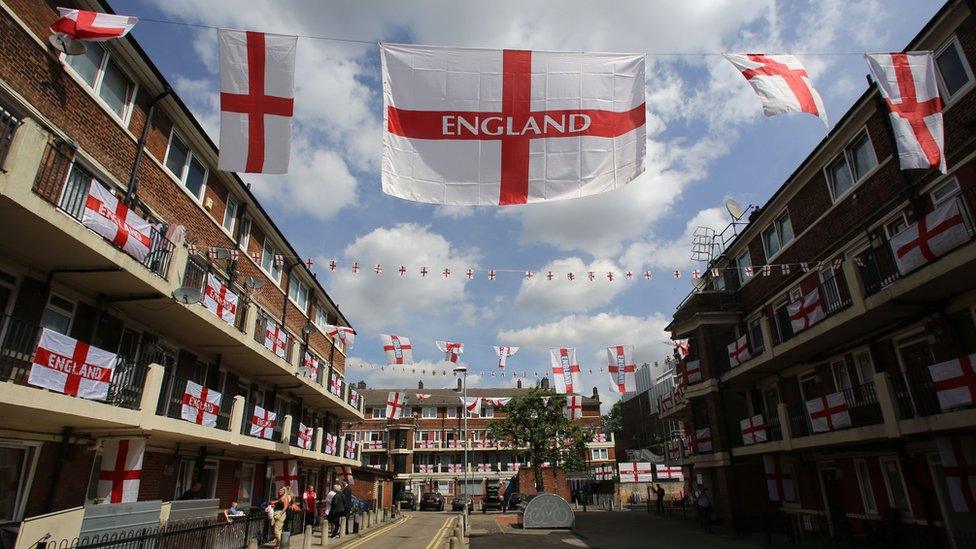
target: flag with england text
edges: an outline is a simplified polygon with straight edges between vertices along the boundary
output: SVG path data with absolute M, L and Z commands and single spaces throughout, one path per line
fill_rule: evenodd
M 88 399 L 103 400 L 107 399 L 117 355 L 62 334 L 43 327 L 33 359 L 28 380 L 28 384 L 63 393 L 67 395 Z
M 382 166 L 382 184 L 384 193 L 419 202 L 459 205 L 510 205 L 584 197 L 620 188 L 643 172 L 645 151 L 644 54 L 608 54 L 460 48 L 391 44 L 381 44 L 385 127 Z
M 122 201 L 118 200 L 111 192 L 96 181 L 91 182 L 82 218 L 82 224 L 108 240 L 140 262 L 144 261 L 152 246 L 151 231 L 151 224 L 137 214 Z

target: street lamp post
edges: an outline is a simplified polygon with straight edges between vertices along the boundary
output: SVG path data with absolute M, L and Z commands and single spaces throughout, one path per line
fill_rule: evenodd
M 467 495 L 468 484 L 468 417 L 466 395 L 466 385 L 467 367 L 459 363 L 453 370 L 457 374 L 462 375 L 462 390 L 463 438 L 463 490 L 464 502 L 462 508 L 462 518 L 463 530 L 467 533 L 468 521 L 468 493 Z

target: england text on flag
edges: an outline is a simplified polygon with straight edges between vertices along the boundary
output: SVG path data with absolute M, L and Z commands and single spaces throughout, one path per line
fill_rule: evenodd
M 581 374 L 579 365 L 576 359 L 576 348 L 560 348 L 556 349 L 550 349 L 551 361 L 551 368 L 557 393 L 572 394 L 581 388 L 580 377 Z
M 236 30 L 220 29 L 218 35 L 220 70 L 220 148 L 218 166 L 220 170 L 254 173 L 282 174 L 288 172 L 294 101 L 294 79 L 297 37 Z
M 78 397 L 97 400 L 106 400 L 117 355 L 90 345 L 49 329 L 43 327 L 33 359 L 28 381 L 30 385 L 41 387 Z
M 91 41 L 104 41 L 123 37 L 138 23 L 138 18 L 134 17 L 58 7 L 59 19 L 52 24 L 50 30 L 55 33 L 66 35 L 76 40 Z
M 236 319 L 238 303 L 238 297 L 236 293 L 231 290 L 219 279 L 212 273 L 208 273 L 206 283 L 203 303 L 205 307 L 227 323 L 234 324 Z
M 381 45 L 385 124 L 382 178 L 384 192 L 405 199 L 431 203 L 466 205 L 507 205 L 582 197 L 619 188 L 643 172 L 645 149 L 644 56 L 632 54 L 600 54 L 457 48 L 386 44 Z
M 811 114 L 820 118 L 827 127 L 828 121 L 821 97 L 812 84 L 805 68 L 794 55 L 738 54 L 725 54 L 726 58 L 740 71 L 761 99 L 765 116 L 771 116 L 788 112 L 802 112 Z
M 138 215 L 123 202 L 117 199 L 111 192 L 96 181 L 91 182 L 82 219 L 82 224 L 105 238 L 140 262 L 144 261 L 152 246 L 150 223 Z
M 412 352 L 412 347 L 409 338 L 395 335 L 385 334 L 380 334 L 381 341 L 386 355 L 387 364 L 392 365 L 408 365 L 413 363 Z
M 636 365 L 633 359 L 634 345 L 619 345 L 607 347 L 608 361 L 608 371 L 612 379 L 611 388 L 614 392 L 621 393 L 632 392 L 636 392 Z

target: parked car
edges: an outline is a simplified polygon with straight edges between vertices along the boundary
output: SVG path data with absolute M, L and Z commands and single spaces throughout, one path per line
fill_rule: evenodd
M 409 490 L 402 490 L 396 497 L 396 502 L 400 509 L 416 510 L 416 496 Z
M 501 498 L 498 496 L 499 488 L 496 484 L 495 486 L 489 485 L 486 489 L 485 497 L 482 506 L 482 512 L 485 513 L 490 509 L 501 510 L 502 504 Z
M 452 504 L 452 511 L 463 511 L 466 505 L 468 510 L 468 513 L 472 513 L 474 509 L 473 506 L 473 501 L 471 497 L 466 495 L 458 495 L 453 498 Z
M 508 498 L 507 509 L 517 509 L 525 500 L 525 496 L 518 492 L 513 492 L 507 496 Z
M 420 511 L 430 510 L 439 511 L 443 511 L 445 505 L 444 498 L 440 493 L 434 492 L 430 492 L 422 494 L 419 506 Z

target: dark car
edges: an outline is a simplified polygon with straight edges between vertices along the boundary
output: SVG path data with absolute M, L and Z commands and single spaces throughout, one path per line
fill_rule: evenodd
M 400 509 L 416 510 L 416 498 L 412 491 L 405 490 L 396 495 L 396 502 Z
M 452 505 L 452 511 L 462 511 L 467 505 L 468 513 L 472 513 L 474 509 L 473 508 L 473 501 L 471 497 L 466 495 L 458 495 L 453 498 Z
M 439 511 L 443 511 L 445 505 L 444 498 L 440 493 L 434 492 L 423 493 L 421 497 L 419 507 L 420 511 L 430 510 Z
M 490 509 L 502 510 L 502 501 L 498 494 L 499 490 L 498 486 L 489 486 L 486 489 L 485 497 L 482 506 L 483 513 L 486 513 Z
M 524 495 L 518 492 L 513 492 L 506 497 L 508 498 L 507 507 L 509 509 L 517 509 L 525 500 Z

